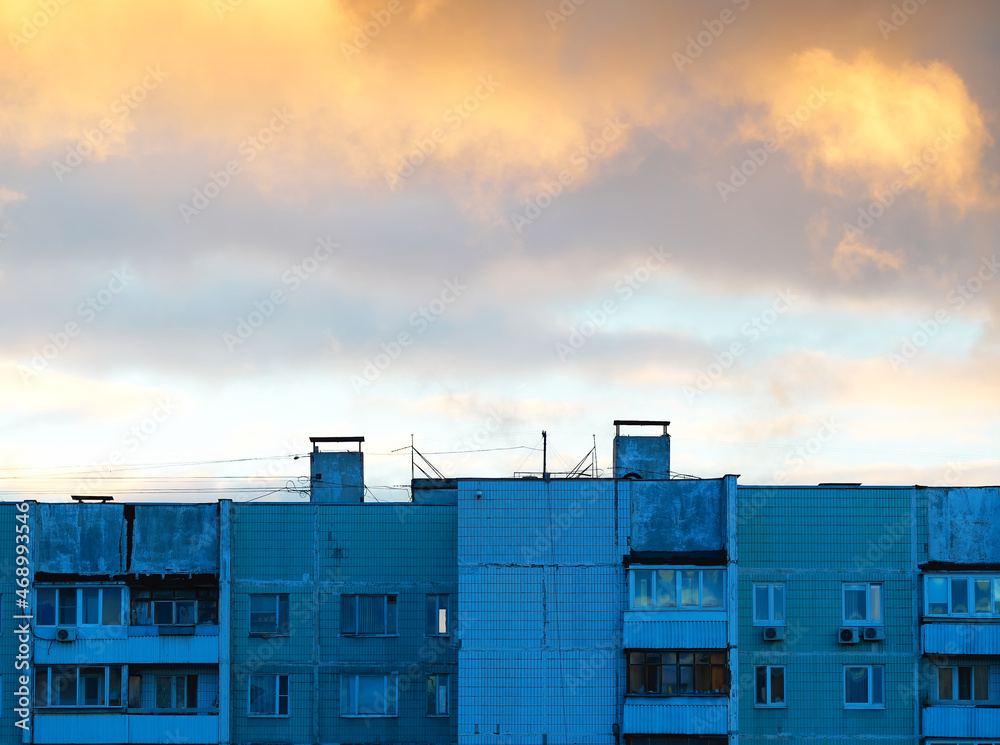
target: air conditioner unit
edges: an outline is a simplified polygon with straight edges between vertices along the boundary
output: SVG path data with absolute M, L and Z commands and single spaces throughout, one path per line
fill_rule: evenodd
M 77 630 L 74 628 L 59 627 L 56 632 L 56 640 L 65 642 L 68 641 L 73 641 L 77 639 Z
M 885 632 L 884 627 L 866 627 L 863 631 L 864 640 L 871 641 L 884 640 L 885 636 Z
M 842 627 L 839 632 L 839 643 L 844 644 L 857 644 L 859 641 L 859 636 L 857 628 L 847 627 Z
M 767 627 L 763 629 L 762 635 L 764 640 L 769 641 L 774 641 L 783 640 L 785 635 L 785 631 L 784 627 Z

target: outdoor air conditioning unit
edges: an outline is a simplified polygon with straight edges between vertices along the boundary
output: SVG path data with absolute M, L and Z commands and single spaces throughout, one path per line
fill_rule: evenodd
M 783 640 L 785 635 L 785 631 L 784 627 L 767 627 L 763 629 L 762 635 L 764 640 L 769 641 L 776 641 Z
M 844 644 L 857 644 L 859 641 L 859 636 L 857 628 L 847 627 L 842 627 L 839 632 L 839 643 Z
M 74 628 L 59 627 L 56 632 L 56 640 L 64 642 L 77 640 L 77 630 Z
M 863 636 L 866 641 L 873 641 L 884 640 L 885 636 L 885 632 L 884 627 L 866 627 L 863 631 Z

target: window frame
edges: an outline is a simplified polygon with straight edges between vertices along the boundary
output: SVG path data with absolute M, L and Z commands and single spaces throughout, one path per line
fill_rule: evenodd
M 37 708 L 53 709 L 57 708 L 118 709 L 123 707 L 125 702 L 121 688 L 122 665 L 48 665 L 36 665 L 32 672 L 32 707 Z M 74 703 L 70 704 L 51 703 L 53 697 L 52 670 L 69 671 L 71 668 L 74 672 L 75 682 Z M 84 684 L 84 676 L 80 671 L 103 669 L 103 703 L 93 704 L 83 703 L 85 694 L 82 688 Z M 46 702 L 41 704 L 37 700 L 38 684 L 38 674 L 45 671 Z M 111 703 L 111 696 L 115 688 L 111 683 L 117 679 L 117 704 Z
M 247 602 L 248 616 L 248 636 L 255 637 L 273 637 L 290 635 L 290 602 L 288 593 L 249 593 Z M 274 612 L 275 622 L 274 627 L 266 630 L 254 629 L 253 613 L 262 611 L 253 611 L 253 599 L 254 598 L 274 598 Z
M 340 593 L 340 628 L 339 635 L 343 637 L 359 637 L 363 638 L 394 637 L 399 637 L 398 622 L 398 593 Z M 360 597 L 379 597 L 383 599 L 382 604 L 383 613 L 382 620 L 383 632 L 367 633 L 360 632 Z M 345 631 L 344 620 L 345 620 L 344 609 L 345 598 L 353 598 L 353 631 Z M 389 606 L 392 606 L 391 624 Z
M 342 673 L 339 689 L 339 705 L 341 718 L 393 718 L 399 716 L 398 693 L 399 695 L 398 673 L 391 673 L 374 674 L 364 673 Z M 358 693 L 360 677 L 383 677 L 383 698 L 387 710 L 383 713 L 358 713 L 360 706 Z M 353 711 L 345 713 L 343 695 L 345 678 L 348 679 L 351 690 L 349 704 L 353 701 Z M 393 691 L 390 697 L 390 687 Z
M 663 611 L 715 611 L 724 612 L 727 607 L 726 599 L 727 593 L 726 568 L 718 566 L 652 565 L 636 565 L 629 566 L 628 575 L 629 610 L 662 612 Z M 657 586 L 660 570 L 674 571 L 674 605 L 657 605 Z M 705 571 L 719 571 L 721 578 L 720 605 L 705 605 L 704 576 Z M 636 572 L 651 571 L 651 605 L 636 605 Z M 698 605 L 683 604 L 683 574 L 683 572 L 698 571 Z
M 754 708 L 787 708 L 787 704 L 788 690 L 786 666 L 783 664 L 779 665 L 754 665 L 754 685 L 755 693 Z M 781 670 L 783 693 L 782 702 L 773 702 L 772 682 L 773 684 L 772 671 L 777 669 Z M 765 672 L 765 695 L 768 702 L 762 703 L 757 700 L 757 695 L 759 691 L 757 687 L 756 676 L 762 668 Z
M 844 664 L 843 669 L 843 700 L 845 709 L 885 709 L 886 687 L 885 665 L 874 664 L 866 665 Z M 848 702 L 847 698 L 848 678 L 848 670 L 862 668 L 866 670 L 867 686 L 867 703 Z M 873 703 L 874 679 L 873 671 L 877 669 L 880 671 L 881 681 L 881 703 Z
M 81 585 L 43 585 L 35 587 L 35 626 L 45 628 L 56 628 L 79 627 L 94 629 L 102 627 L 119 626 L 127 625 L 123 619 L 122 609 L 126 600 L 125 585 L 107 584 Z M 101 620 L 96 623 L 84 623 L 84 611 L 83 594 L 84 590 L 98 590 L 98 615 Z M 107 624 L 103 622 L 104 614 L 104 590 L 116 590 L 118 594 L 118 618 L 116 623 Z M 42 592 L 51 591 L 55 593 L 53 606 L 54 612 L 54 622 L 50 624 L 41 622 L 39 616 L 39 605 L 41 601 Z M 74 612 L 75 620 L 71 622 L 60 622 L 60 600 L 66 591 L 71 591 L 74 598 L 75 607 Z
M 958 618 L 983 619 L 1000 618 L 1000 575 L 993 573 L 933 573 L 924 575 L 923 590 L 923 615 L 932 618 Z M 930 585 L 932 580 L 945 580 L 945 592 L 947 609 L 945 613 L 931 613 Z M 975 612 L 975 585 L 977 580 L 990 580 L 990 589 L 988 596 L 990 606 L 988 612 Z M 967 581 L 966 600 L 966 607 L 970 609 L 967 613 L 952 611 L 954 598 L 952 580 L 963 580 Z
M 885 600 L 884 583 L 880 581 L 843 581 L 842 586 L 842 612 L 843 626 L 885 626 Z M 847 589 L 853 586 L 863 586 L 865 590 L 865 609 L 866 617 L 862 619 L 847 619 Z M 872 586 L 879 586 L 879 612 L 880 618 L 876 620 L 872 619 Z
M 630 648 L 625 650 L 626 674 L 625 695 L 646 698 L 704 696 L 721 697 L 730 695 L 731 687 L 728 653 L 726 649 L 638 649 Z M 709 667 L 709 682 L 711 683 L 712 668 L 722 667 L 724 678 L 724 688 L 720 691 L 701 691 L 697 690 L 683 691 L 664 691 L 667 686 L 662 677 L 662 668 L 673 667 L 675 672 L 673 685 L 679 689 L 681 685 L 681 667 L 690 667 L 691 684 L 692 690 L 697 687 L 696 667 Z M 642 672 L 640 677 L 646 684 L 649 668 L 661 668 L 658 677 L 660 692 L 632 691 L 632 668 L 640 665 Z M 681 661 L 681 654 L 710 654 L 709 663 L 698 663 L 694 656 L 690 664 Z M 634 654 L 651 655 L 660 655 L 661 659 L 658 663 L 646 662 L 636 663 L 631 660 Z M 675 662 L 667 662 L 663 660 L 663 655 L 675 655 Z M 710 655 L 722 655 L 722 662 L 713 662 Z
M 767 581 L 765 582 L 753 582 L 752 587 L 751 601 L 753 621 L 753 627 L 787 626 L 787 583 L 783 581 Z M 757 619 L 757 589 L 766 587 L 768 592 L 768 619 Z M 781 608 L 784 618 L 780 620 L 774 619 L 776 605 L 774 600 L 775 590 L 778 586 L 782 587 Z
M 427 675 L 427 696 L 428 710 L 425 716 L 435 718 L 446 718 L 451 716 L 449 674 L 444 674 L 432 673 Z M 433 686 L 434 692 L 434 713 L 429 710 L 432 679 L 434 682 Z M 444 687 L 444 711 L 440 711 L 441 695 L 440 693 L 442 682 Z
M 248 675 L 247 700 L 247 716 L 254 718 L 290 718 L 290 691 L 289 674 L 284 673 Z M 274 713 L 256 713 L 252 712 L 253 700 L 251 696 L 251 690 L 253 686 L 253 681 L 258 678 L 274 678 Z M 284 701 L 285 712 L 281 713 L 282 698 Z M 285 693 L 281 694 L 282 686 L 284 686 Z
M 450 636 L 451 630 L 450 607 L 450 595 L 439 593 L 427 593 L 425 600 L 425 614 L 430 608 L 431 597 L 435 599 L 435 613 L 434 617 L 438 625 L 434 628 L 439 628 L 441 619 L 440 614 L 443 609 L 445 614 L 444 619 L 445 631 L 430 631 L 427 622 L 430 617 L 425 617 L 425 631 L 424 635 L 427 637 L 445 637 Z
M 944 702 L 953 702 L 960 705 L 972 705 L 989 702 L 989 676 L 991 664 L 957 664 L 934 666 L 938 674 L 935 682 L 937 694 L 937 701 Z M 969 669 L 969 686 L 972 698 L 960 698 L 960 678 L 959 669 Z M 941 673 L 945 671 L 950 671 L 952 697 L 947 699 L 941 697 Z M 980 687 L 976 685 L 976 668 L 986 668 L 986 688 L 985 697 L 976 697 Z
M 129 603 L 129 620 L 132 625 L 144 627 L 157 626 L 181 626 L 218 625 L 218 588 L 210 587 L 197 587 L 191 588 L 169 587 L 162 588 L 136 587 L 130 592 Z M 171 604 L 171 623 L 157 623 L 156 618 L 156 604 Z M 187 622 L 179 622 L 178 604 L 191 604 L 193 619 Z M 210 607 L 214 609 L 211 615 L 215 620 L 200 620 L 204 610 Z M 172 597 L 155 597 L 157 593 L 161 594 L 172 593 Z M 144 617 L 149 620 L 143 622 Z

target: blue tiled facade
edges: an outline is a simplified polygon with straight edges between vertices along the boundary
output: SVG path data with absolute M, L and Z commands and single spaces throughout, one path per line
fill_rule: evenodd
M 507 745 L 687 745 L 873 742 L 950 745 L 1000 742 L 1000 488 L 740 486 L 736 477 L 671 480 L 666 422 L 657 436 L 615 436 L 615 478 L 471 478 L 415 481 L 411 503 L 361 502 L 359 451 L 316 458 L 311 479 L 323 497 L 304 503 L 220 503 L 199 505 L 3 504 L 0 519 L 13 539 L 21 523 L 30 529 L 31 547 L 19 565 L 17 549 L 0 552 L 0 692 L 6 724 L 0 742 L 77 743 L 357 743 Z M 18 640 L 14 633 L 19 570 L 32 598 L 31 707 L 27 740 L 16 722 Z

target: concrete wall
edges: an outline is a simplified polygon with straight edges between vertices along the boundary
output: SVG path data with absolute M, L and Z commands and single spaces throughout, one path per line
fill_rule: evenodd
M 219 504 L 201 504 L 180 506 L 174 505 L 135 505 L 130 571 L 136 573 L 219 573 Z
M 668 435 L 656 436 L 633 436 L 619 435 L 614 440 L 614 476 L 620 479 L 634 473 L 644 480 L 670 478 L 670 441 Z
M 344 452 L 328 452 L 312 451 L 311 456 L 311 501 L 318 503 L 359 503 L 363 501 L 364 485 L 363 453 L 354 451 Z
M 425 637 L 425 595 L 450 594 L 451 623 L 460 622 L 456 577 L 456 506 L 366 503 L 362 505 L 280 504 L 235 504 L 232 509 L 232 743 L 295 742 L 389 742 L 452 743 L 456 740 L 457 662 L 454 633 L 447 637 Z M 340 717 L 340 675 L 398 673 L 400 692 L 397 717 L 356 719 Z M 340 637 L 340 594 L 393 594 L 397 595 L 397 637 Z M 291 711 L 288 718 L 248 718 L 248 675 L 267 673 L 289 674 Z M 291 626 L 289 635 L 266 638 L 249 636 L 249 595 L 255 593 L 288 593 Z M 447 674 L 451 676 L 451 716 L 442 718 L 426 716 L 426 675 Z
M 463 618 L 459 666 L 460 676 L 458 742 L 479 745 L 483 743 L 539 745 L 545 736 L 549 745 L 613 744 L 612 726 L 620 721 L 620 702 L 623 696 L 624 662 L 621 645 L 621 617 L 626 599 L 622 555 L 627 551 L 629 482 L 570 480 L 460 480 L 458 500 L 458 569 Z
M 724 482 L 720 480 L 674 480 L 670 481 L 631 481 L 631 547 L 633 551 L 680 552 L 724 550 L 726 543 L 726 504 Z
M 929 535 L 928 546 L 928 560 L 933 561 L 964 563 L 997 563 L 1000 558 L 997 548 L 1000 544 L 1000 487 L 985 487 L 981 488 L 929 488 L 920 490 L 927 502 Z
M 127 535 L 123 512 L 125 507 L 120 504 L 86 504 L 40 503 L 35 506 L 37 527 L 34 550 L 37 554 L 35 572 L 120 575 L 126 573 Z

